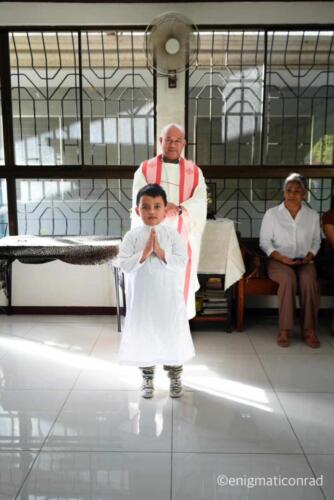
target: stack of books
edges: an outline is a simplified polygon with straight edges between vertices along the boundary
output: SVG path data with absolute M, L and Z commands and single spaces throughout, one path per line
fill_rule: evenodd
M 202 292 L 203 303 L 203 307 L 200 315 L 213 316 L 220 316 L 224 315 L 224 316 L 228 314 L 228 305 L 223 290 L 217 290 L 207 289 Z
M 200 290 L 196 295 L 197 311 L 200 316 L 228 316 L 228 304 L 222 286 L 222 280 L 219 278 L 209 278 L 206 283 L 205 288 Z

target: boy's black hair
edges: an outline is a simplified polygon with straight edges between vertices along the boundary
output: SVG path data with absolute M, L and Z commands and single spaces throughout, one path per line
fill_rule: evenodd
M 164 202 L 165 207 L 167 204 L 167 196 L 165 191 L 160 185 L 156 184 L 148 184 L 141 188 L 138 192 L 136 198 L 136 206 L 138 207 L 140 202 L 140 198 L 143 196 L 147 196 L 155 198 L 159 196 L 161 196 Z

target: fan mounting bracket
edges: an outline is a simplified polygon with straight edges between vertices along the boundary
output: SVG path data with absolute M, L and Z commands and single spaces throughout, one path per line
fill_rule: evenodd
M 175 70 L 169 70 L 168 73 L 168 88 L 176 88 L 177 86 L 177 75 Z

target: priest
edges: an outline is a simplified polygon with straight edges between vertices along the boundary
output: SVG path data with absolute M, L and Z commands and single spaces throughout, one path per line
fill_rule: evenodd
M 162 129 L 159 141 L 161 145 L 162 154 L 143 162 L 135 173 L 133 185 L 133 206 L 131 228 L 143 223 L 134 210 L 137 192 L 146 184 L 160 184 L 166 192 L 168 200 L 165 223 L 177 229 L 187 244 L 187 253 L 188 257 L 184 281 L 184 294 L 187 306 L 188 320 L 196 315 L 195 300 L 195 293 L 199 287 L 197 272 L 200 250 L 201 239 L 206 220 L 207 204 L 207 191 L 204 178 L 201 169 L 191 161 L 184 158 L 181 154 L 186 143 L 184 130 L 179 124 L 169 124 Z

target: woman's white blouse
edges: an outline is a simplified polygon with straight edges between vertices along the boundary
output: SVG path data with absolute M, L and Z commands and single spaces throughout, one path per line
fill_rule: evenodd
M 321 241 L 319 216 L 317 212 L 303 203 L 295 219 L 294 220 L 284 203 L 267 210 L 263 219 L 260 232 L 260 246 L 265 253 L 269 256 L 276 250 L 281 254 L 290 258 L 294 258 L 305 257 L 309 251 L 316 255 L 319 249 Z

